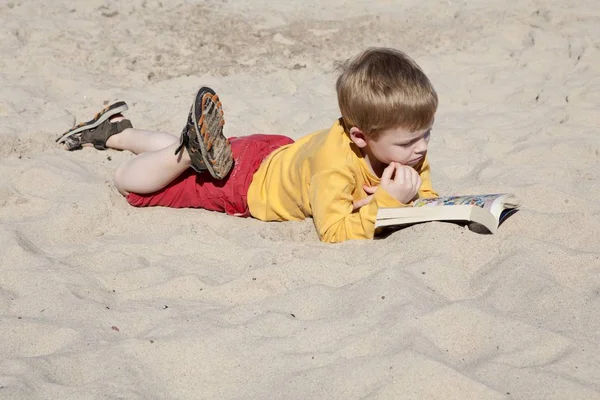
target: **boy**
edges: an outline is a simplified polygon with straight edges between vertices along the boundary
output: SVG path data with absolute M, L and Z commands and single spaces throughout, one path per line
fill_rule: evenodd
M 427 148 L 438 100 L 430 81 L 415 62 L 402 52 L 385 48 L 371 48 L 344 64 L 336 85 L 338 101 L 342 117 L 328 130 L 316 132 L 296 141 L 280 135 L 255 135 L 226 139 L 223 134 L 224 124 L 222 106 L 215 92 L 208 88 L 201 88 L 197 94 L 180 138 L 167 133 L 133 129 L 131 124 L 120 113 L 128 108 L 122 101 L 107 107 L 91 121 L 78 125 L 56 140 L 72 150 L 91 144 L 100 149 L 110 148 L 131 151 L 138 155 L 118 168 L 115 174 L 115 185 L 133 206 L 196 207 L 241 216 L 251 216 L 264 221 L 280 221 L 301 220 L 312 217 L 320 239 L 327 242 L 373 238 L 378 207 L 396 207 L 410 204 L 416 197 L 437 197 L 431 186 Z

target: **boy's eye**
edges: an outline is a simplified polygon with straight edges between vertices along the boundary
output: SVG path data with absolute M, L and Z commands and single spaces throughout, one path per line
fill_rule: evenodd
M 429 140 L 431 133 L 431 129 L 430 129 L 421 137 L 415 139 L 407 143 L 400 143 L 397 145 L 404 147 L 412 146 L 413 145 L 417 143 L 421 138 L 427 141 Z

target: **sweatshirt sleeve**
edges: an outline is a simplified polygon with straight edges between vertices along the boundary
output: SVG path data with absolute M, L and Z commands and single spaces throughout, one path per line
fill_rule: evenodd
M 372 201 L 355 212 L 353 210 L 353 198 L 352 194 L 356 188 L 356 180 L 349 170 L 327 170 L 316 175 L 312 178 L 309 192 L 313 218 L 318 235 L 322 241 L 334 243 L 352 239 L 372 239 L 374 235 L 376 215 L 379 207 L 400 207 L 404 205 L 394 198 L 386 191 L 380 187 L 375 193 Z

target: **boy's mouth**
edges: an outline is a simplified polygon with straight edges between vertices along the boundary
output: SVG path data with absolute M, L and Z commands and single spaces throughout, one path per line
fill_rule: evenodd
M 416 158 L 412 160 L 409 160 L 409 162 L 407 164 L 412 166 L 416 164 L 422 160 L 423 159 L 422 155 L 421 157 Z

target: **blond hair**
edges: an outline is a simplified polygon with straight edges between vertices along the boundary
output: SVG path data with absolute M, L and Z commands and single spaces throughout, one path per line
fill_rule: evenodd
M 341 73 L 336 82 L 336 87 L 339 106 L 346 131 L 353 127 L 358 127 L 367 137 L 376 138 L 384 130 L 394 128 L 402 128 L 414 131 L 427 128 L 432 124 L 438 103 L 437 95 L 430 81 L 415 61 L 401 51 L 388 48 L 371 48 L 340 65 Z

